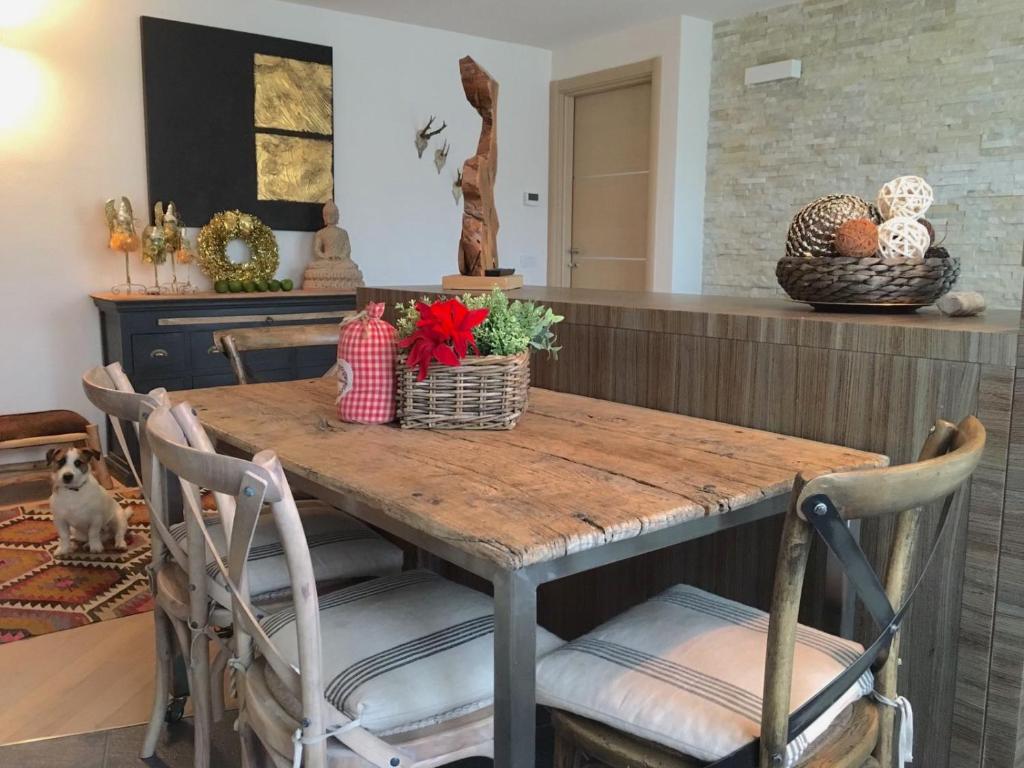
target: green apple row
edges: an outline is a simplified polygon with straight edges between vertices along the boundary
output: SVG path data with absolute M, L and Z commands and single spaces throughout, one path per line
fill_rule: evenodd
M 224 279 L 215 281 L 214 290 L 218 293 L 263 292 L 291 291 L 294 287 L 294 281 L 286 278 L 282 280 L 272 279 L 268 281 L 262 279 L 245 281 L 234 279 L 230 280 Z

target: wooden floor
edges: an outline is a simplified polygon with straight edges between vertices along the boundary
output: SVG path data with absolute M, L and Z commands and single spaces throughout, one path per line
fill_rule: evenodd
M 154 646 L 152 612 L 106 621 L 6 644 L 0 646 L 0 677 L 4 699 L 0 705 L 0 745 L 135 725 L 148 721 L 152 700 Z

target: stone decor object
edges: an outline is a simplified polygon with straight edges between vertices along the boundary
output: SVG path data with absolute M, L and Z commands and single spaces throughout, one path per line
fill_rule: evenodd
M 951 292 L 940 298 L 936 303 L 937 308 L 945 315 L 953 317 L 960 317 L 975 316 L 985 311 L 986 301 L 982 293 L 971 291 L 964 292 Z
M 487 270 L 498 268 L 497 235 L 499 223 L 494 201 L 494 186 L 497 167 L 496 113 L 499 84 L 472 57 L 466 56 L 459 61 L 462 84 L 467 99 L 480 115 L 482 120 L 481 132 L 475 154 L 464 162 L 462 176 L 462 191 L 464 202 L 464 214 L 458 254 L 460 273 L 465 276 L 484 276 Z
M 352 259 L 349 234 L 337 225 L 339 221 L 339 209 L 332 200 L 323 206 L 324 227 L 317 232 L 314 238 L 314 258 L 304 272 L 303 289 L 347 290 L 365 286 L 364 279 L 360 269 Z
M 922 218 L 934 201 L 934 194 L 931 186 L 921 176 L 899 176 L 883 185 L 877 196 L 877 206 L 882 217 L 887 220 L 897 217 Z
M 901 259 L 911 262 L 922 262 L 931 243 L 927 229 L 914 218 L 907 216 L 898 216 L 889 219 L 881 224 L 878 229 L 878 249 L 881 256 L 885 259 Z
M 826 195 L 804 206 L 795 216 L 788 231 L 786 246 L 786 256 L 807 258 L 837 256 L 835 245 L 837 231 L 845 222 L 857 219 L 866 219 L 877 220 L 877 213 L 872 205 L 858 197 L 850 195 Z

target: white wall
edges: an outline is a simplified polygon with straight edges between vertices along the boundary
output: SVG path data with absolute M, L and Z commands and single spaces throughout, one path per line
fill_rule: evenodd
M 710 22 L 683 16 L 631 28 L 555 50 L 552 59 L 552 80 L 559 80 L 657 57 L 661 59 L 661 75 L 658 154 L 659 160 L 656 183 L 653 290 L 698 293 L 701 289 L 703 198 L 704 192 L 712 29 Z
M 18 0 L 26 11 L 19 19 L 0 7 L 0 22 L 20 22 L 0 34 L 0 301 L 0 360 L 5 368 L 0 385 L 0 414 L 68 406 L 95 418 L 80 392 L 79 375 L 101 358 L 97 315 L 87 293 L 107 289 L 122 278 L 122 259 L 105 248 L 104 198 L 126 193 L 144 218 L 147 206 L 139 15 L 150 15 L 330 45 L 334 51 L 336 197 L 358 262 L 369 284 L 437 283 L 441 275 L 456 271 L 461 211 L 449 192 L 454 172 L 474 150 L 480 119 L 463 97 L 457 59 L 470 53 L 501 83 L 498 128 L 500 153 L 496 198 L 501 221 L 499 248 L 502 265 L 519 267 L 530 284 L 545 281 L 546 209 L 522 206 L 522 192 L 547 190 L 549 51 L 269 0 Z M 433 144 L 419 161 L 412 143 L 414 132 L 432 113 L 447 121 L 452 154 L 440 178 L 433 167 Z M 283 276 L 300 277 L 310 251 L 312 233 L 278 232 Z M 216 105 L 185 104 L 181 120 L 216 120 Z M 5 114 L 12 90 L 23 109 Z M 175 200 L 188 223 L 189 200 Z M 136 259 L 134 277 L 150 278 Z

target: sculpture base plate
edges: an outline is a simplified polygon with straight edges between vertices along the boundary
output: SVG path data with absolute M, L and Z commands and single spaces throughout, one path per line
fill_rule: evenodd
M 493 277 L 483 276 L 470 276 L 458 274 L 447 275 L 442 278 L 442 290 L 475 291 L 489 291 L 496 287 L 506 291 L 521 288 L 524 283 L 522 275 L 513 275 Z

